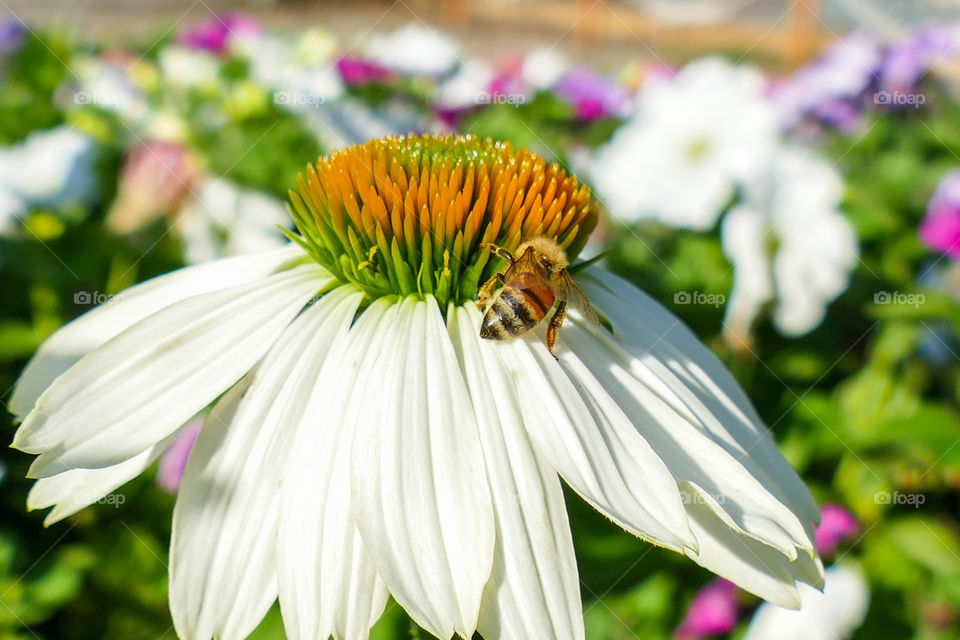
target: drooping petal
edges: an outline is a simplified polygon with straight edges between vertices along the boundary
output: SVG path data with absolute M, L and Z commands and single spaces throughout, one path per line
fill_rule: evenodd
M 61 376 L 44 392 L 15 435 L 14 446 L 27 452 L 41 454 L 31 466 L 30 475 L 41 478 L 74 468 L 97 468 L 117 464 L 167 437 L 247 372 L 305 304 L 328 282 L 327 271 L 313 265 L 302 265 L 257 282 L 183 300 L 139 322 L 88 355 Z
M 152 279 L 125 290 L 107 302 L 72 321 L 50 336 L 41 346 L 20 375 L 10 400 L 9 410 L 21 419 L 30 411 L 41 394 L 59 376 L 75 364 L 84 356 L 134 324 L 172 304 L 193 296 L 229 288 L 258 280 L 277 270 L 286 263 L 305 254 L 298 245 L 292 244 L 279 249 L 254 255 L 230 258 L 184 268 Z
M 387 598 L 387 592 L 360 538 L 352 511 L 350 493 L 350 451 L 352 435 L 345 420 L 361 364 L 365 357 L 374 358 L 383 345 L 386 331 L 396 314 L 396 305 L 374 302 L 360 316 L 352 327 L 335 341 L 313 386 L 305 414 L 311 418 L 294 426 L 291 454 L 283 475 L 278 534 L 279 597 L 286 633 L 291 640 L 310 640 L 332 636 L 338 639 L 361 640 L 368 637 L 369 629 L 382 612 Z
M 686 550 L 686 554 L 698 564 L 762 598 L 784 607 L 795 608 L 800 604 L 796 582 L 801 581 L 813 584 L 817 587 L 822 586 L 822 566 L 819 561 L 804 553 L 799 554 L 796 560 L 789 562 L 778 550 L 741 534 L 721 521 L 707 503 L 691 490 L 687 492 L 688 500 L 688 513 L 692 528 L 699 543 L 699 551 Z
M 511 639 L 546 638 L 577 640 L 585 637 L 580 601 L 578 573 L 562 490 L 556 472 L 535 451 L 523 427 L 521 401 L 489 343 L 481 344 L 474 315 L 465 308 L 451 309 L 449 323 L 476 413 L 494 508 L 497 540 L 494 552 L 493 572 L 484 592 L 479 621 L 479 631 L 487 638 Z
M 448 638 L 455 632 L 470 638 L 476 627 L 482 592 L 491 572 L 495 536 L 492 510 L 475 418 L 470 407 L 470 398 L 436 300 L 429 296 L 425 302 L 409 298 L 402 302 L 395 321 L 385 329 L 386 339 L 378 358 L 364 361 L 350 405 L 358 415 L 346 424 L 355 423 L 351 464 L 352 500 L 360 534 L 390 592 L 418 624 L 439 637 Z
M 515 340 L 497 345 L 505 376 L 515 379 L 521 403 L 525 427 L 538 452 L 543 455 L 575 491 L 620 526 L 640 537 L 678 551 L 687 546 L 696 547 L 696 541 L 690 532 L 675 480 L 663 462 L 612 401 L 586 402 L 543 344 L 536 338 Z M 479 328 L 479 312 L 472 311 L 475 323 Z
M 305 310 L 286 330 L 244 382 L 241 393 L 232 391 L 210 414 L 189 459 L 174 512 L 170 565 L 170 603 L 178 635 L 197 640 L 210 638 L 243 639 L 256 627 L 277 595 L 276 540 L 281 476 L 289 453 L 292 431 L 302 422 L 315 419 L 305 412 L 320 368 L 332 342 L 346 331 L 362 295 L 348 286 L 330 292 Z
M 695 412 L 702 429 L 713 439 L 739 459 L 748 458 L 761 469 L 770 489 L 799 515 L 805 524 L 819 521 L 819 509 L 808 489 L 778 451 L 767 429 L 739 384 L 716 357 L 680 320 L 651 298 L 624 280 L 601 269 L 590 268 L 580 282 L 586 294 L 611 322 L 617 339 L 632 356 L 669 383 L 673 393 L 687 402 L 689 410 Z
M 44 526 L 49 526 L 100 500 L 144 471 L 156 460 L 177 435 L 172 433 L 168 438 L 140 453 L 118 464 L 98 469 L 72 469 L 50 477 L 40 479 L 36 481 L 27 496 L 27 508 L 33 510 L 54 507 L 47 515 L 44 521 Z
M 564 367 L 580 388 L 596 402 L 609 402 L 626 414 L 629 427 L 640 433 L 669 468 L 676 482 L 687 482 L 703 490 L 700 495 L 728 525 L 760 542 L 773 546 L 792 559 L 797 556 L 796 548 L 814 549 L 808 533 L 795 514 L 777 498 L 757 476 L 763 474 L 754 469 L 748 455 L 737 458 L 697 427 L 697 418 L 705 413 L 690 399 L 686 404 L 674 394 L 670 375 L 658 377 L 645 368 L 642 363 L 623 350 L 604 328 L 585 329 L 576 318 L 564 326 L 563 339 L 571 351 L 560 356 Z

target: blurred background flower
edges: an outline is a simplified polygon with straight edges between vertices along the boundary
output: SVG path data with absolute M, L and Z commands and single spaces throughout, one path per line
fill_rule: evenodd
M 290 217 L 283 203 L 277 199 L 258 191 L 242 188 L 230 181 L 222 178 L 204 178 L 183 207 L 174 216 L 173 225 L 184 244 L 185 261 L 189 263 L 205 262 L 214 258 L 253 253 L 274 248 L 286 243 L 286 239 L 280 229 L 290 225 Z
M 96 158 L 96 144 L 90 137 L 67 125 L 49 130 L 33 132 L 24 142 L 0 149 L 0 219 L 4 228 L 10 229 L 13 221 L 36 209 L 68 210 L 72 208 L 89 206 L 98 197 L 99 185 L 94 166 Z
M 375 35 L 371 37 L 364 50 L 366 58 L 371 62 L 385 68 L 404 74 L 438 77 L 450 72 L 460 61 L 460 50 L 455 41 L 434 28 L 430 28 L 419 22 L 411 22 L 388 34 Z
M 926 215 L 920 227 L 920 236 L 927 245 L 933 249 L 948 255 L 954 259 L 960 259 L 960 170 L 954 170 L 942 178 L 929 202 Z
M 198 180 L 197 161 L 184 145 L 159 141 L 146 143 L 132 149 L 124 164 L 119 180 L 117 196 L 106 215 L 105 226 L 115 233 L 124 234 L 140 230 L 145 227 L 161 214 L 167 213 L 173 219 Z
M 826 305 L 846 288 L 858 251 L 855 232 L 839 210 L 843 187 L 842 178 L 832 166 L 801 149 L 785 147 L 773 157 L 763 173 L 745 186 L 743 199 L 725 217 L 722 224 L 723 249 L 734 266 L 734 283 L 726 310 L 725 329 L 729 336 L 745 336 L 763 305 L 776 299 L 773 317 L 776 327 L 786 335 L 800 335 L 814 329 L 824 317 Z
M 831 568 L 826 572 L 826 584 L 822 592 L 801 585 L 801 610 L 789 610 L 767 603 L 763 604 L 755 614 L 743 638 L 747 640 L 767 640 L 773 638 L 788 640 L 844 640 L 851 637 L 853 633 L 863 622 L 869 603 L 869 591 L 862 572 L 855 566 L 842 564 Z
M 777 129 L 774 111 L 764 98 L 765 80 L 757 70 L 749 67 L 734 67 L 719 58 L 709 58 L 689 64 L 673 78 L 653 81 L 639 95 L 636 115 L 617 131 L 609 144 L 599 150 L 591 172 L 600 197 L 614 216 L 626 221 L 652 217 L 671 227 L 704 231 L 711 229 L 733 196 L 737 185 L 753 177 L 765 166 L 777 144 Z

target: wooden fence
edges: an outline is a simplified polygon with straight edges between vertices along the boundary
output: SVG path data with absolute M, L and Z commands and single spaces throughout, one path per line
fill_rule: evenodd
M 476 23 L 490 23 L 521 28 L 541 28 L 561 33 L 572 33 L 580 43 L 586 46 L 595 41 L 638 40 L 652 50 L 678 51 L 695 55 L 716 51 L 746 54 L 766 58 L 790 68 L 804 63 L 836 37 L 819 21 L 820 0 L 791 0 L 777 24 L 748 23 L 676 24 L 658 19 L 618 0 L 442 0 L 444 20 L 459 28 L 467 28 Z

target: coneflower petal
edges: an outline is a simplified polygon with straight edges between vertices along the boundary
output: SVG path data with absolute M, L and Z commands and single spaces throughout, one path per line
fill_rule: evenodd
M 482 593 L 491 571 L 495 538 L 492 509 L 475 418 L 468 393 L 440 311 L 432 295 L 423 300 L 408 297 L 400 303 L 395 322 L 384 328 L 387 342 L 375 362 L 365 363 L 350 404 L 358 410 L 351 460 L 352 500 L 361 536 L 392 595 L 420 625 L 438 637 L 448 638 L 455 632 L 469 638 L 475 631 Z
M 613 401 L 586 403 L 572 381 L 536 336 L 498 345 L 503 365 L 501 376 L 515 379 L 522 407 L 525 427 L 537 449 L 576 492 L 620 526 L 643 538 L 675 550 L 696 546 L 695 539 L 690 531 L 675 480 L 666 466 Z M 590 398 L 604 400 L 601 394 Z M 479 312 L 474 317 L 479 327 Z
M 303 251 L 298 245 L 292 244 L 276 250 L 247 256 L 240 256 L 184 268 L 155 278 L 130 288 L 59 329 L 44 342 L 21 373 L 10 400 L 9 410 L 21 419 L 32 409 L 38 397 L 58 377 L 86 355 L 134 324 L 170 305 L 190 297 L 253 282 L 270 274 L 288 262 L 304 255 Z
M 342 287 L 329 293 L 307 309 L 286 329 L 261 362 L 238 386 L 241 392 L 231 391 L 207 418 L 187 465 L 173 516 L 170 568 L 170 602 L 175 624 L 180 636 L 194 640 L 244 638 L 256 627 L 277 595 L 276 540 L 279 505 L 277 493 L 290 449 L 291 433 L 304 421 L 312 423 L 316 417 L 305 412 L 320 368 L 332 343 L 345 334 L 362 296 L 352 287 Z
M 700 543 L 698 554 L 688 550 L 686 554 L 698 564 L 762 598 L 784 607 L 795 608 L 800 604 L 796 584 L 798 580 L 822 586 L 822 566 L 818 558 L 814 559 L 804 553 L 792 562 L 787 562 L 781 553 L 769 546 L 740 534 L 726 525 L 712 513 L 706 504 L 698 504 L 696 500 L 691 500 L 688 509 L 691 525 Z
M 313 420 L 301 422 L 292 436 L 291 454 L 284 472 L 280 495 L 280 519 L 278 535 L 279 598 L 287 636 L 292 640 L 311 640 L 333 636 L 338 639 L 362 640 L 368 637 L 369 629 L 382 613 L 388 594 L 359 535 L 353 515 L 350 494 L 350 454 L 352 435 L 345 421 L 361 364 L 366 354 L 382 348 L 385 327 L 392 321 L 395 311 L 388 305 L 374 303 L 363 312 L 349 330 L 335 342 L 312 389 L 306 414 Z
M 481 607 L 478 629 L 486 638 L 512 639 L 551 638 L 558 640 L 579 640 L 585 636 L 579 593 L 579 578 L 562 489 L 557 473 L 535 450 L 523 426 L 521 401 L 493 351 L 497 346 L 481 342 L 477 335 L 474 315 L 464 308 L 452 308 L 448 315 L 450 328 L 469 388 L 478 422 L 493 502 L 497 534 L 492 575 L 486 586 Z
M 37 480 L 31 488 L 27 497 L 27 506 L 29 510 L 34 510 L 54 507 L 44 519 L 44 525 L 49 526 L 100 500 L 146 470 L 163 453 L 179 432 L 178 430 L 159 443 L 136 455 L 118 464 L 98 469 L 72 469 L 53 476 Z
M 778 549 L 791 560 L 797 557 L 796 547 L 813 549 L 804 527 L 792 511 L 767 490 L 766 485 L 748 472 L 749 457 L 736 458 L 695 425 L 695 418 L 686 405 L 670 404 L 669 389 L 663 389 L 663 378 L 651 382 L 650 376 L 638 377 L 637 361 L 617 348 L 614 342 L 583 327 L 574 319 L 565 330 L 565 338 L 574 354 L 562 361 L 572 378 L 600 401 L 606 398 L 624 411 L 633 427 L 651 446 L 659 458 L 666 462 L 676 482 L 688 482 L 704 489 L 702 499 L 712 504 L 729 526 L 735 527 L 742 533 Z M 584 366 L 576 367 L 581 360 Z
M 296 314 L 327 283 L 326 271 L 313 265 L 303 265 L 251 284 L 189 298 L 164 309 L 128 329 L 88 355 L 61 376 L 43 393 L 15 436 L 14 447 L 38 455 L 29 472 L 34 477 L 50 476 L 72 468 L 95 468 L 115 465 L 167 437 L 244 375 L 262 355 Z
M 813 496 L 776 448 L 768 429 L 758 415 L 741 387 L 718 359 L 679 319 L 650 297 L 626 281 L 602 269 L 590 268 L 579 281 L 589 298 L 604 309 L 623 347 L 636 358 L 656 360 L 683 382 L 683 393 L 693 395 L 714 417 L 703 421 L 704 427 L 712 437 L 725 446 L 741 451 L 764 471 L 770 489 L 786 504 L 794 509 L 805 523 L 819 522 L 819 509 Z

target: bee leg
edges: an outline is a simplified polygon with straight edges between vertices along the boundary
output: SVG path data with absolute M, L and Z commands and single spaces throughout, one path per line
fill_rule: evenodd
M 491 243 L 484 243 L 480 245 L 482 248 L 486 248 L 508 262 L 512 265 L 515 261 L 514 256 L 507 250 Z
M 476 302 L 478 309 L 483 310 L 490 301 L 497 286 L 505 283 L 504 275 L 502 272 L 496 274 L 487 281 L 481 288 L 478 294 L 478 298 Z
M 558 331 L 565 318 L 566 308 L 566 301 L 561 300 L 558 305 L 556 310 L 550 320 L 546 334 L 546 346 L 555 359 L 558 359 L 553 350 L 556 340 Z

